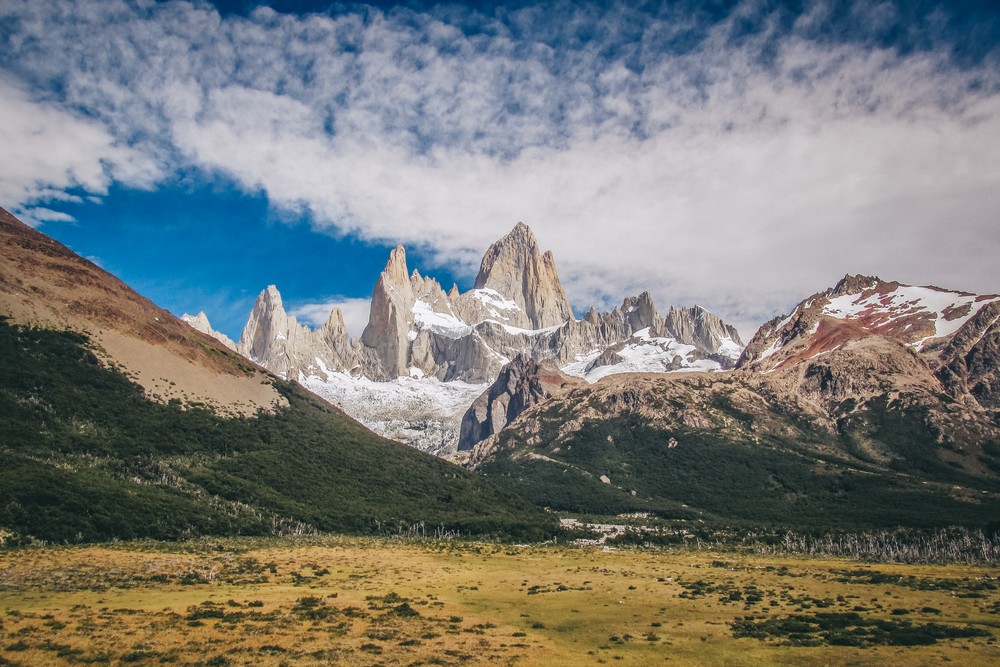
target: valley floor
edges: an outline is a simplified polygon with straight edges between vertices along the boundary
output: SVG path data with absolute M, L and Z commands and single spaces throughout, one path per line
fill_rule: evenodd
M 437 541 L 342 538 L 292 538 L 278 540 L 224 539 L 174 543 L 126 543 L 92 546 L 0 550 L 0 665 L 111 663 L 235 665 L 280 664 L 516 664 L 520 665 L 653 664 L 894 664 L 1000 664 L 1000 567 L 867 564 L 850 560 L 751 556 L 739 553 L 686 550 L 629 551 Z

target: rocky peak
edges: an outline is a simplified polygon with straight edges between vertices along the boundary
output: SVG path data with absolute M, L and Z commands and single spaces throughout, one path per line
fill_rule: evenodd
M 202 310 L 197 316 L 192 316 L 186 313 L 182 315 L 181 319 L 190 325 L 194 329 L 212 337 L 219 341 L 229 349 L 236 351 L 236 346 L 235 342 L 222 332 L 217 331 L 212 328 L 207 316 Z
M 556 270 L 555 261 L 551 252 L 541 253 L 536 239 L 529 226 L 519 222 L 512 231 L 489 247 L 484 256 L 475 283 L 475 289 L 491 289 L 506 298 L 513 300 L 526 315 L 528 328 L 539 329 L 562 324 L 573 315 Z
M 260 293 L 250 314 L 237 347 L 239 353 L 259 363 L 266 358 L 273 345 L 273 341 L 286 338 L 289 326 L 289 318 L 283 307 L 281 296 L 275 285 L 270 285 Z
M 739 356 L 743 343 L 737 330 L 723 321 L 717 316 L 700 306 L 696 305 L 689 308 L 671 308 L 665 319 L 665 327 L 668 334 L 683 343 L 695 345 L 712 353 L 736 360 Z
M 189 324 L 197 330 L 207 333 L 207 330 L 211 328 L 208 318 L 204 311 L 201 311 L 195 316 L 185 313 L 181 317 L 181 319 Z
M 380 280 L 388 284 L 395 285 L 400 285 L 407 284 L 409 280 L 405 248 L 401 245 L 397 245 L 390 253 L 389 259 L 380 276 Z
M 870 289 L 882 283 L 881 278 L 862 275 L 853 275 L 847 274 L 844 278 L 840 280 L 830 293 L 831 296 L 838 296 L 859 293 L 867 289 Z
M 373 291 L 369 321 L 360 339 L 364 345 L 373 349 L 389 377 L 395 377 L 405 373 L 407 366 L 408 337 L 415 298 L 406 263 L 405 249 L 400 244 L 391 253 Z
M 517 354 L 512 361 L 502 368 L 496 380 L 470 407 L 463 418 L 459 443 L 459 450 L 471 449 L 475 444 L 498 432 L 528 408 L 551 396 L 552 392 L 570 386 L 581 386 L 585 384 L 583 380 L 564 374 L 551 359 L 539 362 L 526 355 Z
M 652 297 L 649 292 L 645 291 L 638 296 L 625 298 L 621 307 L 621 311 L 632 332 L 636 332 L 646 328 L 657 330 L 661 320 Z M 660 332 L 653 331 L 654 335 Z
M 322 325 L 321 330 L 325 337 L 336 339 L 349 339 L 341 308 L 333 308 L 330 313 L 326 322 Z

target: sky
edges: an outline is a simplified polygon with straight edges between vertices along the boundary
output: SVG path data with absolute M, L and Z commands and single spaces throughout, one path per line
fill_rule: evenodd
M 344 308 L 349 329 L 358 336 L 367 319 L 367 299 L 392 246 L 406 245 L 410 268 L 468 290 L 485 248 L 523 220 L 554 257 L 574 310 L 609 308 L 646 289 L 661 308 L 700 304 L 737 326 L 747 340 L 760 324 L 850 273 L 985 293 L 1000 291 L 1000 8 L 991 1 L 612 2 L 322 3 L 304 1 L 0 0 L 0 205 L 107 269 L 173 313 L 206 311 L 214 327 L 237 339 L 258 292 L 276 283 L 288 309 L 306 322 L 321 324 L 334 303 Z

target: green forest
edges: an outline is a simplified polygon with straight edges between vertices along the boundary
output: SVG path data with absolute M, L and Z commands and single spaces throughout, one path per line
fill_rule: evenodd
M 245 418 L 222 418 L 205 406 L 153 402 L 122 371 L 101 365 L 86 336 L 79 333 L 18 326 L 0 318 L 0 527 L 11 541 L 34 539 L 61 542 L 141 538 L 172 539 L 202 535 L 282 534 L 306 532 L 393 533 L 423 525 L 421 530 L 513 539 L 542 539 L 554 531 L 554 520 L 526 502 L 451 463 L 376 436 L 334 408 L 292 383 L 273 380 L 290 407 Z

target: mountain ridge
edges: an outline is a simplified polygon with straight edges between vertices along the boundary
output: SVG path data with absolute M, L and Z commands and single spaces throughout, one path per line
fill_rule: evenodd
M 733 366 L 743 345 L 736 330 L 700 307 L 673 309 L 661 317 L 649 292 L 624 299 L 621 306 L 600 315 L 592 307 L 582 319 L 575 319 L 558 276 L 552 253 L 543 252 L 531 228 L 521 222 L 485 251 L 473 289 L 461 294 L 455 285 L 447 293 L 436 279 L 409 270 L 404 246 L 393 248 L 373 290 L 369 320 L 361 336 L 353 340 L 339 324 L 310 331 L 274 304 L 281 296 L 273 285 L 262 292 L 249 316 L 238 350 L 247 357 L 283 377 L 296 380 L 360 418 L 381 433 L 435 453 L 450 455 L 457 451 L 464 409 L 459 409 L 450 397 L 468 396 L 468 403 L 499 376 L 505 366 L 519 354 L 539 361 L 552 360 L 567 372 L 592 379 L 627 370 L 723 369 Z M 448 391 L 447 406 L 437 409 L 406 392 L 403 420 L 388 396 L 400 397 L 401 377 L 426 382 L 428 397 Z M 409 383 L 406 388 L 415 391 L 419 384 Z M 384 404 L 385 412 L 372 408 Z

